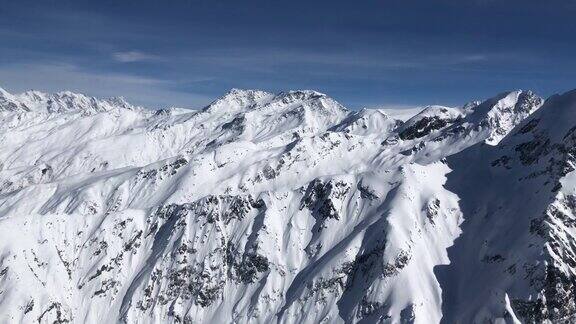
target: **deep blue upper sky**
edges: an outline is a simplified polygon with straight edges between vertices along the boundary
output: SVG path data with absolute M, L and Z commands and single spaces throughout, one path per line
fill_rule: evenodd
M 0 0 L 0 86 L 15 92 L 34 88 L 47 91 L 74 90 L 97 96 L 123 95 L 132 102 L 149 106 L 168 106 L 199 107 L 233 87 L 271 90 L 314 89 L 327 93 L 348 107 L 379 106 L 410 106 L 430 104 L 459 105 L 471 100 L 489 97 L 506 90 L 532 89 L 545 96 L 576 87 L 576 1 L 572 0 L 474 0 L 424 0 L 240 1 L 205 0 L 201 1 L 122 0 L 75 1 L 59 0 Z

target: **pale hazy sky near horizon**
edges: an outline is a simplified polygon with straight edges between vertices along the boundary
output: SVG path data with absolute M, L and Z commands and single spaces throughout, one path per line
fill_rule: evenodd
M 177 106 L 186 107 L 201 107 L 231 88 L 256 88 L 275 92 L 293 89 L 314 89 L 328 94 L 350 108 L 373 107 L 407 107 L 431 104 L 460 105 L 468 101 L 490 97 L 507 90 L 531 89 L 544 96 L 576 88 L 576 1 L 490 0 L 334 1 L 184 1 L 136 0 L 114 1 L 27 0 L 15 1 L 0 0 L 0 86 L 14 92 L 35 89 L 47 91 L 71 90 L 101 97 L 122 95 L 132 102 L 151 107 Z

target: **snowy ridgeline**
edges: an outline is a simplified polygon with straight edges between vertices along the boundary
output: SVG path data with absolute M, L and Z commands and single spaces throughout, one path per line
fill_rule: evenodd
M 430 106 L 406 120 L 395 119 L 384 110 L 350 111 L 326 95 L 312 91 L 295 91 L 277 94 L 235 89 L 202 110 L 169 109 L 153 111 L 133 106 L 121 99 L 100 100 L 68 92 L 51 95 L 37 92 L 12 95 L 0 89 L 0 322 L 5 323 L 233 323 L 336 323 L 345 322 L 436 323 L 533 322 L 573 320 L 576 313 L 576 159 L 576 91 L 543 100 L 528 91 L 515 91 L 458 108 Z

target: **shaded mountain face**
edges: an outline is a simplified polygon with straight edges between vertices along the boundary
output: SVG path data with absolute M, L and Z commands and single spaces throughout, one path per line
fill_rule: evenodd
M 350 111 L 326 95 L 313 91 L 293 91 L 275 94 L 260 91 L 234 89 L 202 110 L 169 109 L 152 111 L 132 106 L 121 99 L 101 100 L 67 92 L 52 95 L 35 92 L 13 95 L 0 90 L 0 317 L 4 322 L 253 323 L 387 322 L 426 323 L 481 323 L 500 320 L 533 322 L 571 320 L 574 315 L 575 274 L 576 179 L 574 175 L 576 93 L 572 92 L 545 100 L 528 91 L 515 91 L 458 108 L 430 106 L 406 121 L 393 119 L 383 110 Z
M 463 233 L 449 250 L 450 266 L 438 266 L 439 282 L 444 288 L 443 300 L 446 322 L 486 322 L 495 313 L 502 313 L 510 321 L 514 318 L 527 322 L 573 322 L 576 317 L 575 293 L 576 255 L 575 245 L 576 209 L 575 155 L 576 151 L 576 91 L 549 98 L 541 108 L 523 121 L 496 146 L 477 145 L 447 159 L 452 171 L 444 188 L 459 194 L 461 211 L 466 217 L 461 227 Z

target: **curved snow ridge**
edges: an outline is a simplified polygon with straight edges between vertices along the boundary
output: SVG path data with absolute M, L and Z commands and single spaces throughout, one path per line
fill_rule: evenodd
M 279 323 L 438 322 L 447 316 L 466 319 L 468 308 L 445 308 L 443 292 L 452 290 L 437 270 L 443 266 L 460 270 L 462 259 L 448 249 L 464 228 L 465 239 L 472 208 L 460 206 L 467 192 L 455 185 L 453 175 L 468 174 L 464 168 L 485 160 L 474 156 L 457 165 L 449 158 L 458 152 L 473 154 L 499 127 L 508 133 L 510 125 L 518 126 L 494 150 L 516 137 L 541 134 L 540 126 L 521 132 L 529 124 L 521 121 L 536 109 L 538 100 L 521 100 L 521 94 L 498 97 L 489 104 L 459 108 L 431 106 L 405 123 L 379 110 L 350 111 L 325 94 L 307 90 L 271 94 L 263 91 L 234 89 L 202 110 L 193 111 L 174 108 L 157 111 L 123 108 L 123 101 L 106 101 L 115 108 L 82 113 L 84 108 L 92 108 L 90 99 L 65 92 L 60 97 L 68 109 L 41 113 L 4 110 L 0 118 L 0 238 L 0 322 L 90 322 L 169 323 L 196 322 Z M 538 150 L 545 142 L 513 150 L 514 156 L 496 163 L 514 165 L 513 158 L 530 157 L 542 162 L 552 148 Z M 526 315 L 518 306 L 518 293 L 506 290 L 499 309 L 511 309 L 522 320 Z M 570 162 L 570 135 L 555 149 L 557 161 Z M 493 306 L 481 300 L 475 299 L 489 319 L 503 316 L 487 312 Z M 551 184 L 562 178 L 562 163 L 554 165 Z M 506 167 L 494 166 L 496 172 L 507 172 Z M 481 122 L 492 115 L 498 122 Z M 500 288 L 498 280 L 485 282 Z M 491 152 L 492 162 L 502 156 Z M 564 227 L 553 227 L 562 236 Z M 29 92 L 30 99 L 43 94 Z M 570 197 L 558 200 L 567 205 Z M 542 163 L 537 170 L 549 170 Z M 10 102 L 20 102 L 5 94 Z M 507 193 L 498 191 L 501 200 Z
M 390 117 L 385 110 L 369 109 L 362 109 L 362 110 L 349 114 L 341 123 L 330 128 L 329 131 L 342 132 L 355 135 L 364 135 L 386 136 L 390 134 L 402 124 L 402 121 Z

